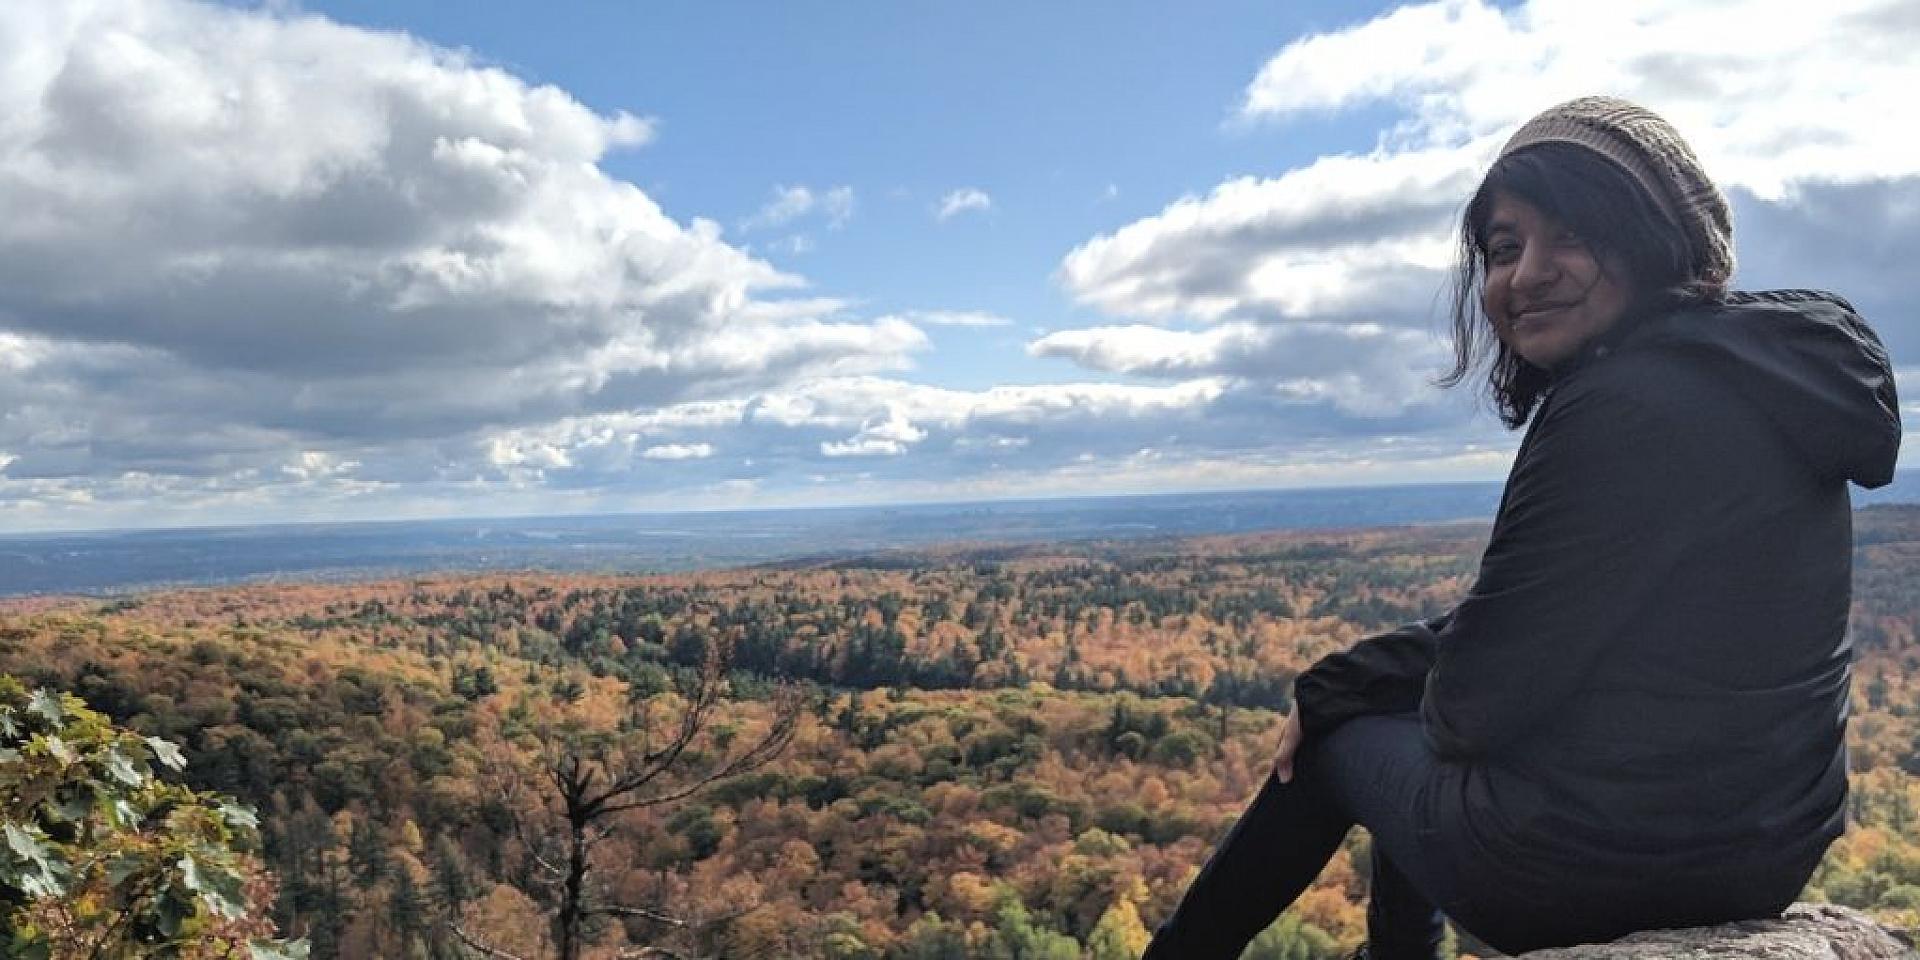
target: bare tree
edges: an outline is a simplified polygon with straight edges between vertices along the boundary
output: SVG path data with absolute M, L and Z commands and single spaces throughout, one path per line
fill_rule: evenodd
M 716 784 L 766 765 L 789 747 L 808 700 L 802 688 L 786 683 L 774 689 L 771 720 L 762 735 L 742 747 L 717 729 L 730 693 L 727 653 L 717 648 L 699 668 L 678 678 L 679 702 L 663 706 L 661 697 L 637 702 L 621 731 L 558 731 L 548 738 L 536 774 L 546 801 L 534 811 L 516 815 L 515 827 L 541 881 L 558 890 L 554 927 L 560 960 L 579 960 L 588 921 L 598 917 L 642 919 L 673 930 L 689 933 L 739 917 L 745 910 L 716 917 L 695 918 L 648 907 L 610 902 L 595 881 L 594 849 L 622 829 L 623 813 L 681 802 Z M 691 960 L 691 956 L 648 944 L 622 953 L 624 957 Z M 489 946 L 456 925 L 452 932 L 469 947 L 488 957 L 521 959 Z

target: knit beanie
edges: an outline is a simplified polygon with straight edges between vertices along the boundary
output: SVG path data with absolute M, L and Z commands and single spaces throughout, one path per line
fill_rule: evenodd
M 1691 252 L 1693 280 L 1723 289 L 1731 278 L 1735 265 L 1730 207 L 1676 129 L 1663 118 L 1631 102 L 1612 97 L 1592 96 L 1576 99 L 1545 110 L 1523 125 L 1502 147 L 1500 158 L 1548 142 L 1572 143 L 1598 153 L 1627 173 L 1670 221 L 1681 228 Z

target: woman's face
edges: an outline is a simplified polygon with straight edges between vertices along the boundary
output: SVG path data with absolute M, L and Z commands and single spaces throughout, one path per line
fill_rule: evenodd
M 1572 356 L 1588 341 L 1609 329 L 1627 309 L 1632 293 L 1617 258 L 1601 259 L 1578 237 L 1526 201 L 1505 192 L 1495 192 L 1485 232 L 1483 309 L 1501 341 L 1530 364 L 1547 370 Z

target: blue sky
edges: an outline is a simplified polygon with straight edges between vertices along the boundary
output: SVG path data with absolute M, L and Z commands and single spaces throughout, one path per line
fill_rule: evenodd
M 472 54 L 535 82 L 556 84 L 601 113 L 621 110 L 659 119 L 659 138 L 642 150 L 615 153 L 602 166 L 611 174 L 639 185 L 678 218 L 704 217 L 720 222 L 737 242 L 808 278 L 814 289 L 881 313 L 939 309 L 981 311 L 1014 320 L 1016 329 L 983 334 L 975 327 L 935 333 L 936 351 L 927 361 L 943 384 L 975 388 L 1006 382 L 1045 383 L 1060 376 L 1059 364 L 1028 358 L 1022 350 L 1028 327 L 1057 327 L 1086 317 L 1050 278 L 1062 254 L 1077 244 L 1236 175 L 1275 173 L 1329 151 L 1371 148 L 1379 132 L 1362 117 L 1263 125 L 1234 122 L 1237 96 L 1258 67 L 1288 38 L 1369 19 L 1381 4 L 1209 3 L 1204 16 L 1158 3 L 981 5 L 784 3 L 568 4 L 561 15 L 535 4 L 318 2 L 303 7 L 350 23 L 404 31 Z M 820 216 L 800 218 L 787 229 L 741 229 L 782 187 L 853 188 L 856 210 L 839 229 L 826 229 Z M 990 196 L 992 208 L 939 222 L 929 212 L 952 191 L 970 188 Z M 781 245 L 797 235 L 813 245 L 802 254 Z
M 1535 110 L 1590 91 L 1633 97 L 1676 120 L 1735 204 L 1743 286 L 1832 286 L 1858 302 L 1901 359 L 1920 347 L 1909 306 L 1920 289 L 1905 255 L 1920 238 L 1920 140 L 1893 123 L 1919 79 L 1920 18 L 1910 0 L 1845 0 L 1818 14 L 1774 0 L 1363 4 L 1063 4 L 203 2 L 192 0 L 27 0 L 0 16 L 0 374 L 0 530 L 833 504 L 1500 478 L 1515 444 L 1467 390 L 1442 395 L 1429 382 L 1447 360 L 1439 306 L 1453 218 L 1500 139 Z

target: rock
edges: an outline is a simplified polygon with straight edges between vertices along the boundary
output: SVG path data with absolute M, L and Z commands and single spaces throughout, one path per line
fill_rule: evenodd
M 1709 927 L 1646 931 L 1606 944 L 1534 951 L 1521 955 L 1526 960 L 1891 960 L 1920 957 L 1910 939 L 1883 928 L 1859 911 L 1828 904 L 1799 903 L 1789 908 L 1781 918 L 1739 922 Z

